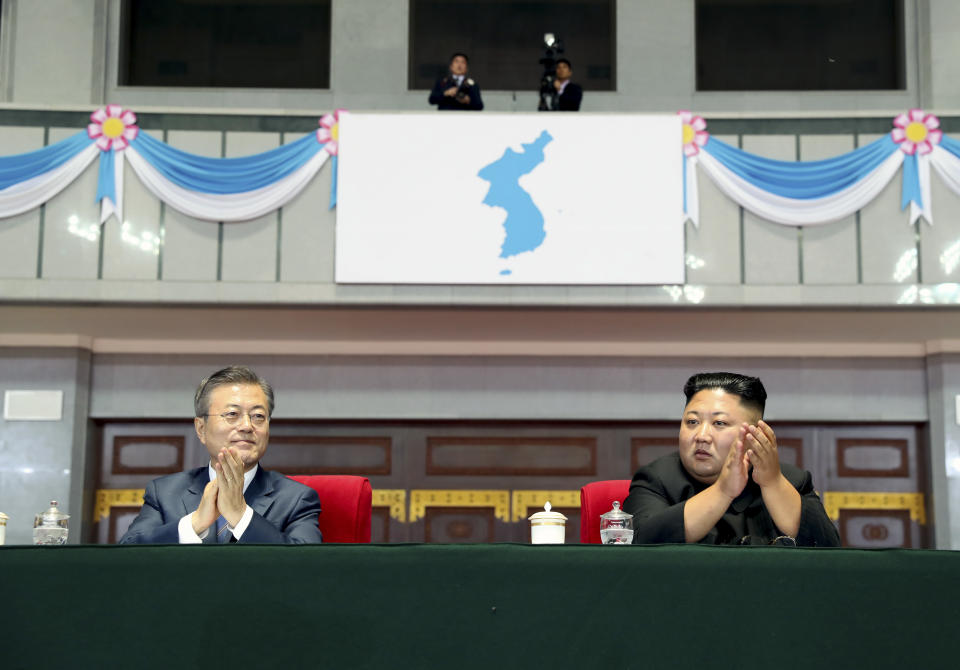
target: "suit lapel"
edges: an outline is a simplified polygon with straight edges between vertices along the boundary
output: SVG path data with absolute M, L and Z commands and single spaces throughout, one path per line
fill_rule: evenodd
M 266 517 L 268 511 L 273 504 L 274 500 L 273 496 L 274 488 L 270 477 L 263 467 L 259 466 L 255 475 L 249 486 L 244 494 L 244 498 L 253 510 L 261 516 Z
M 182 494 L 181 499 L 184 509 L 184 514 L 191 513 L 197 509 L 200 503 L 204 489 L 209 482 L 209 475 L 207 466 L 195 470 L 187 487 L 186 491 Z

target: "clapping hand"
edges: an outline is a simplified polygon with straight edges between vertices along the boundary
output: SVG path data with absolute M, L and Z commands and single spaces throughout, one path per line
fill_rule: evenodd
M 762 488 L 778 483 L 781 476 L 781 471 L 775 434 L 771 427 L 760 419 L 756 425 L 748 425 L 744 443 L 746 447 L 746 458 L 753 467 L 752 478 Z
M 215 523 L 220 514 L 217 504 L 218 492 L 218 480 L 212 480 L 205 486 L 200 504 L 191 517 L 191 524 L 194 531 L 198 535 L 206 530 Z
M 246 508 L 246 503 L 243 496 L 244 474 L 244 468 L 243 463 L 236 448 L 230 447 L 221 449 L 214 467 L 217 473 L 217 482 L 219 482 L 219 492 L 217 498 L 217 505 L 220 513 L 232 527 L 239 523 Z
M 745 438 L 747 434 L 747 424 L 743 424 L 740 429 L 737 441 L 731 446 L 717 481 L 717 485 L 726 497 L 732 500 L 741 494 L 747 483 L 749 475 L 749 464 L 745 452 Z

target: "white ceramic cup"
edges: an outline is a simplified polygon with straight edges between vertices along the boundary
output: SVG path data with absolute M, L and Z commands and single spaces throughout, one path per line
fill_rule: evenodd
M 564 544 L 565 540 L 565 523 L 554 521 L 531 525 L 531 540 L 532 544 Z
M 531 544 L 565 544 L 565 525 L 567 518 L 558 512 L 552 511 L 551 505 L 549 501 L 544 504 L 544 511 L 535 513 L 528 518 L 531 525 Z

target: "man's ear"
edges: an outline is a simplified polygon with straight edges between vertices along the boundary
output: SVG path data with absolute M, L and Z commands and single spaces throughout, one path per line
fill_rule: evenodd
M 195 429 L 197 436 L 201 443 L 205 445 L 205 436 L 204 432 L 205 426 L 205 422 L 204 418 L 199 417 L 195 417 L 194 421 Z

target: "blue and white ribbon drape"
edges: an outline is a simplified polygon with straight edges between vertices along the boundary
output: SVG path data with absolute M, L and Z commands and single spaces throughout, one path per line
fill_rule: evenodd
M 133 171 L 157 198 L 187 215 L 201 219 L 229 222 L 253 219 L 280 208 L 294 197 L 317 174 L 329 155 L 311 134 L 291 143 L 261 154 L 239 158 L 225 159 L 206 158 L 175 149 L 142 132 L 122 154 L 126 154 Z
M 100 152 L 83 131 L 54 144 L 29 153 L 0 157 L 0 217 L 11 217 L 34 209 L 52 198 L 81 174 L 94 160 Z
M 230 222 L 254 219 L 286 205 L 308 184 L 332 155 L 330 207 L 336 204 L 339 111 L 321 117 L 317 132 L 262 154 L 236 158 L 209 158 L 176 149 L 139 130 L 134 113 L 112 104 L 95 111 L 86 130 L 55 144 L 26 154 L 0 157 L 0 219 L 20 214 L 46 203 L 82 173 L 99 156 L 97 199 L 101 204 L 101 224 L 114 214 L 122 221 L 125 162 L 156 198 L 189 216 L 205 220 Z M 909 223 L 914 224 L 921 216 L 932 225 L 931 166 L 950 190 L 960 196 L 960 141 L 942 135 L 937 117 L 914 108 L 894 118 L 890 134 L 846 154 L 820 161 L 780 161 L 753 155 L 709 136 L 704 119 L 681 110 L 683 134 L 683 218 L 699 226 L 698 174 L 701 169 L 730 199 L 764 219 L 793 226 L 820 225 L 848 217 L 875 198 L 901 172 L 901 208 L 910 208 Z
M 99 156 L 98 182 L 96 200 L 101 203 L 101 224 L 114 214 L 122 221 L 124 164 L 127 160 L 135 174 L 158 199 L 189 216 L 212 221 L 232 222 L 254 219 L 283 206 L 298 194 L 337 150 L 337 124 L 339 116 L 326 115 L 320 129 L 293 142 L 263 153 L 239 158 L 208 158 L 176 149 L 140 131 L 133 113 L 115 104 L 95 111 L 86 130 L 55 144 L 33 152 L 0 158 L 0 217 L 10 217 L 36 208 L 53 197 L 82 173 Z M 331 203 L 335 202 L 335 191 L 331 196 Z
M 875 198 L 902 168 L 901 208 L 910 207 L 909 224 L 921 217 L 933 224 L 930 189 L 930 169 L 931 163 L 951 190 L 960 195 L 960 142 L 944 137 L 939 129 L 939 120 L 933 115 L 915 109 L 895 117 L 891 133 L 865 146 L 838 157 L 816 161 L 780 161 L 761 157 L 745 152 L 708 135 L 703 119 L 682 110 L 684 163 L 684 218 L 699 226 L 699 205 L 697 195 L 697 165 L 730 198 L 746 209 L 765 219 L 787 225 L 801 226 L 826 224 L 851 215 Z

